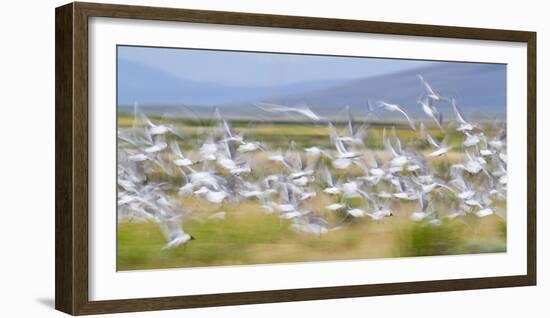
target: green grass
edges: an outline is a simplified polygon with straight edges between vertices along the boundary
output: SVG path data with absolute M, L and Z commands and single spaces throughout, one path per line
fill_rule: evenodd
M 133 268 L 167 267 L 180 266 L 181 262 L 187 266 L 206 266 L 212 264 L 240 264 L 245 263 L 249 260 L 250 256 L 246 248 L 252 244 L 266 244 L 278 241 L 284 236 L 288 234 L 289 230 L 287 226 L 283 226 L 276 216 L 263 215 L 249 216 L 246 221 L 232 216 L 223 221 L 210 221 L 206 222 L 192 221 L 186 223 L 185 228 L 186 232 L 191 233 L 195 239 L 185 246 L 167 250 L 161 250 L 166 243 L 157 223 L 149 222 L 123 223 L 119 225 L 119 244 L 118 248 L 119 262 L 119 269 Z
M 264 142 L 275 148 L 287 148 L 290 140 L 294 141 L 297 146 L 304 147 L 316 146 L 331 147 L 329 128 L 325 125 L 318 125 L 290 122 L 259 123 L 251 125 L 244 121 L 232 122 L 233 127 L 238 133 L 242 133 L 248 138 Z M 404 144 L 411 146 L 415 149 L 424 150 L 431 149 L 426 140 L 419 140 L 420 132 L 411 130 L 407 125 L 401 123 L 375 123 L 369 128 L 367 136 L 364 141 L 366 146 L 371 149 L 383 149 L 382 135 L 383 127 L 395 126 L 397 135 L 401 138 Z M 191 141 L 202 137 L 215 127 L 215 123 L 209 120 L 192 120 L 175 118 L 171 120 L 185 133 Z M 131 127 L 133 120 L 133 115 L 126 113 L 118 113 L 118 127 Z M 455 147 L 460 146 L 463 137 L 458 131 L 446 132 L 449 137 L 448 143 Z M 444 133 L 434 125 L 426 122 L 426 129 L 435 139 L 442 140 Z M 348 127 L 342 124 L 335 124 L 337 131 L 344 131 Z M 190 149 L 194 145 L 181 145 L 185 149 Z M 159 116 L 151 116 L 152 120 L 160 120 Z
M 227 220 L 215 221 L 211 220 L 203 221 L 190 220 L 184 223 L 184 230 L 196 238 L 183 246 L 167 250 L 161 248 L 167 243 L 156 222 L 121 222 L 118 226 L 118 270 L 124 270 L 254 264 L 377 258 L 498 252 L 506 251 L 506 240 L 502 233 L 505 222 L 496 216 L 482 219 L 472 219 L 470 225 L 458 220 L 449 220 L 438 226 L 410 221 L 407 217 L 392 217 L 378 223 L 367 218 L 344 224 L 344 228 L 322 235 L 299 233 L 292 230 L 288 221 L 280 220 L 276 214 L 269 215 L 262 212 L 258 204 L 246 203 L 227 210 Z M 403 207 L 408 210 L 401 213 L 408 213 L 409 207 Z
M 502 228 L 506 226 L 506 222 L 497 216 L 493 216 L 483 219 L 477 219 L 473 216 L 468 216 L 470 223 L 466 222 L 462 219 L 450 219 L 444 220 L 439 226 L 433 226 L 426 221 L 420 222 L 411 222 L 404 226 L 399 235 L 399 244 L 400 256 L 421 256 L 442 255 L 486 253 L 506 252 L 506 237 L 502 235 Z
M 459 253 L 460 249 L 463 245 L 465 240 L 464 231 L 464 225 L 453 221 L 445 221 L 440 225 L 434 226 L 426 222 L 412 223 L 406 227 L 400 234 L 400 245 L 399 247 L 401 256 L 419 256 L 440 255 L 455 254 Z

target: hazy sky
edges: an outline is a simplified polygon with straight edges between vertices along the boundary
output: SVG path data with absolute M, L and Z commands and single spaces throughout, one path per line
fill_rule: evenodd
M 119 58 L 144 64 L 175 76 L 185 79 L 201 82 L 215 82 L 223 85 L 253 87 L 289 84 L 299 82 L 326 80 L 341 80 L 354 79 L 385 74 L 427 66 L 432 62 L 425 61 L 367 58 L 346 58 L 331 56 L 322 56 L 264 53 L 251 53 L 223 51 L 138 47 L 119 46 L 118 50 Z

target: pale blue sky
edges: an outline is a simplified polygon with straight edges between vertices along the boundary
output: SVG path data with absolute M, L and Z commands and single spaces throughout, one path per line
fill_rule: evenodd
M 200 82 L 211 82 L 223 85 L 233 86 L 256 87 L 289 84 L 312 81 L 356 79 L 402 71 L 426 66 L 432 63 L 427 61 L 369 58 L 344 58 L 337 56 L 321 56 L 267 53 L 201 50 L 142 47 L 118 46 L 119 59 L 141 63 L 180 78 Z

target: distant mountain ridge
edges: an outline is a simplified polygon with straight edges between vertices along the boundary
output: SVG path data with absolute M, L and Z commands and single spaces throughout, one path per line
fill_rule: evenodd
M 302 102 L 320 108 L 328 108 L 348 105 L 353 109 L 365 107 L 368 100 L 376 101 L 381 100 L 400 105 L 406 110 L 412 113 L 422 112 L 416 98 L 425 91 L 418 77 L 419 73 L 431 84 L 432 88 L 443 95 L 455 97 L 465 112 L 504 113 L 506 105 L 506 71 L 504 67 L 496 69 L 488 65 L 471 63 L 463 64 L 444 63 L 420 69 L 362 79 L 349 82 L 327 89 L 286 96 L 281 98 L 272 98 L 267 101 L 289 105 Z M 444 112 L 446 107 L 442 106 Z
M 455 97 L 465 113 L 504 116 L 506 108 L 506 67 L 502 65 L 497 66 L 478 63 L 439 63 L 419 69 L 355 80 L 334 80 L 310 82 L 261 88 L 235 87 L 213 83 L 204 83 L 183 79 L 136 62 L 120 60 L 118 68 L 126 68 L 118 80 L 118 105 L 132 105 L 135 100 L 141 105 L 149 105 L 149 109 L 160 106 L 166 109 L 176 105 L 187 105 L 195 108 L 220 107 L 223 112 L 235 115 L 253 115 L 259 110 L 252 105 L 258 102 L 267 102 L 283 104 L 291 106 L 302 102 L 321 113 L 328 114 L 340 110 L 347 105 L 355 112 L 364 113 L 368 100 L 376 101 L 381 100 L 401 105 L 404 109 L 412 114 L 421 114 L 422 111 L 416 100 L 424 90 L 418 77 L 419 73 L 432 85 L 433 89 L 444 95 Z M 443 113 L 451 112 L 450 105 L 438 105 Z
M 138 62 L 120 59 L 118 65 L 118 72 L 119 76 L 117 80 L 118 90 L 118 105 L 132 105 L 135 101 L 142 105 L 160 105 L 165 106 L 182 104 L 196 106 L 216 106 L 232 104 L 243 104 L 259 101 L 274 96 L 286 96 L 335 86 L 342 81 L 333 80 L 314 81 L 295 84 L 279 85 L 268 87 L 242 87 L 195 81 L 178 77 Z

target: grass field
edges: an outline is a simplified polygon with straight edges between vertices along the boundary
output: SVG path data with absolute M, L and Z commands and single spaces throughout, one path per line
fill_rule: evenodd
M 289 221 L 282 220 L 275 214 L 265 214 L 259 205 L 249 203 L 233 207 L 223 207 L 227 214 L 226 220 L 219 221 L 209 220 L 204 221 L 192 220 L 185 223 L 185 230 L 193 235 L 196 239 L 182 247 L 166 250 L 161 250 L 166 242 L 157 223 L 146 221 L 123 222 L 118 225 L 118 270 L 125 270 L 253 264 L 380 258 L 496 252 L 504 252 L 506 248 L 505 221 L 496 215 L 478 220 L 473 216 L 463 220 L 453 219 L 435 227 L 425 223 L 411 222 L 408 218 L 392 217 L 380 222 L 365 219 L 349 224 L 345 228 L 322 235 L 314 235 L 296 232 L 291 229 Z M 408 214 L 413 207 L 399 212 Z
M 201 199 L 193 199 L 182 203 L 203 217 L 185 220 L 184 229 L 196 239 L 173 249 L 163 250 L 166 240 L 155 222 L 133 219 L 120 219 L 118 226 L 118 270 L 156 269 L 161 268 L 277 263 L 418 256 L 498 252 L 506 252 L 506 222 L 505 213 L 480 219 L 471 215 L 455 219 L 446 219 L 438 226 L 432 226 L 425 222 L 413 222 L 407 216 L 415 210 L 415 202 L 392 207 L 396 215 L 377 222 L 366 218 L 343 222 L 343 228 L 321 235 L 304 234 L 292 230 L 290 222 L 279 218 L 277 214 L 266 214 L 258 201 L 250 200 L 237 204 L 225 203 L 220 206 L 211 204 Z M 328 127 L 324 125 L 306 126 L 294 123 L 282 123 L 259 124 L 252 126 L 236 122 L 232 127 L 238 132 L 267 143 L 272 147 L 266 151 L 287 150 L 292 139 L 300 147 L 318 146 L 331 147 Z M 207 135 L 212 127 L 208 125 L 199 129 L 193 122 L 178 121 L 177 125 L 187 136 L 181 147 L 186 151 L 197 149 L 195 141 Z M 399 124 L 395 131 L 405 144 L 423 152 L 429 151 L 427 142 L 419 140 L 419 133 Z M 369 128 L 365 141 L 367 148 L 383 158 L 382 127 L 380 123 Z M 429 164 L 437 171 L 448 170 L 449 165 L 460 161 L 464 158 L 461 152 L 455 151 L 431 160 Z M 342 220 L 346 217 L 322 209 L 336 200 L 326 195 L 319 195 L 310 202 L 323 217 Z M 255 153 L 253 162 L 267 174 L 281 168 L 267 162 L 266 153 Z M 118 119 L 119 128 L 132 126 L 132 117 L 121 112 Z M 462 136 L 454 131 L 449 131 L 449 144 L 458 147 L 462 141 Z M 226 220 L 209 220 L 207 216 L 220 211 L 226 212 Z M 428 124 L 427 131 L 437 138 L 442 138 L 443 132 Z M 500 202 L 501 211 L 506 211 L 505 202 Z M 345 129 L 343 125 L 337 125 L 336 129 Z M 440 210 L 449 206 L 439 205 Z M 168 180 L 176 183 L 180 180 Z
M 251 125 L 244 121 L 232 121 L 233 128 L 239 133 L 267 143 L 273 148 L 287 148 L 290 140 L 295 141 L 297 145 L 306 147 L 316 145 L 330 148 L 330 131 L 325 124 L 314 125 L 295 122 L 258 123 Z M 370 149 L 383 149 L 382 138 L 383 128 L 395 127 L 397 135 L 406 143 L 413 143 L 415 148 L 429 148 L 426 141 L 419 142 L 420 132 L 411 130 L 405 123 L 392 123 L 376 122 L 370 124 L 365 141 L 366 146 Z M 173 119 L 171 122 L 176 124 L 192 143 L 197 137 L 205 135 L 214 128 L 215 123 L 208 121 L 201 122 L 178 119 Z M 426 123 L 426 131 L 439 140 L 443 139 L 443 135 L 448 135 L 448 144 L 454 147 L 458 147 L 462 141 L 462 135 L 454 130 L 442 131 L 434 125 Z M 125 128 L 131 127 L 133 122 L 133 114 L 121 113 L 118 116 L 118 128 Z M 339 130 L 344 130 L 348 127 L 343 123 L 334 125 Z M 160 117 L 151 116 L 152 120 L 161 121 Z M 486 127 L 488 135 L 492 133 L 491 127 Z M 191 149 L 190 144 L 181 145 L 186 149 Z

